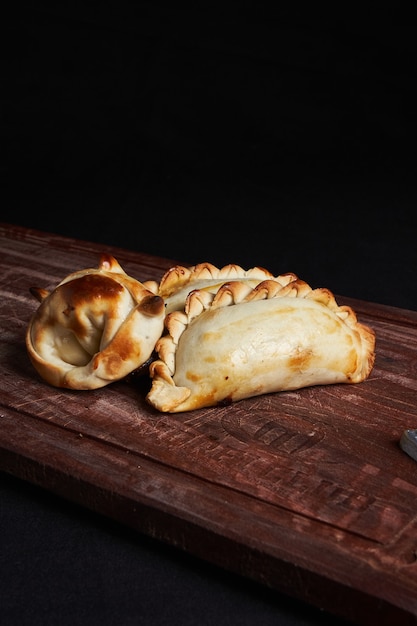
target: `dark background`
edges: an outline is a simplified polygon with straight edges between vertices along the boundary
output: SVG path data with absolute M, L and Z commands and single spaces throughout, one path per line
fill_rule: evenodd
M 205 260 L 220 266 L 232 262 L 247 268 L 260 264 L 276 274 L 292 271 L 315 287 L 324 286 L 339 294 L 417 310 L 416 257 L 416 45 L 413 16 L 388 8 L 350 10 L 336 2 L 320 10 L 313 2 L 299 9 L 248 2 L 236 4 L 191 3 L 187 9 L 172 3 L 119 2 L 74 2 L 63 7 L 41 3 L 18 11 L 4 22 L 8 54 L 2 58 L 1 121 L 1 220 L 93 241 L 138 250 L 192 264 Z M 328 616 L 212 569 L 65 504 L 15 480 L 3 477 L 0 495 L 0 616 L 9 624 L 48 623 L 171 624 L 175 613 L 180 624 L 296 624 L 335 623 Z
M 192 264 L 207 260 L 219 266 L 231 262 L 248 267 L 261 264 L 275 274 L 292 271 L 314 286 L 329 286 L 335 293 L 413 309 L 417 308 L 415 235 L 417 106 L 416 40 L 412 15 L 394 13 L 392 9 L 346 13 L 342 8 L 307 6 L 299 9 L 265 8 L 262 3 L 242 2 L 232 9 L 229 4 L 193 3 L 187 10 L 172 3 L 121 2 L 117 3 L 71 3 L 71 7 L 24 11 L 9 23 L 10 46 L 4 72 L 2 142 L 6 148 L 2 174 L 7 200 L 1 209 L 2 219 L 95 241 L 152 253 Z

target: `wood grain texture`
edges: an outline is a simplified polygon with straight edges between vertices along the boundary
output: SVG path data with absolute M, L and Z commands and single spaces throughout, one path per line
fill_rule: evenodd
M 52 287 L 73 270 L 97 266 L 101 248 L 97 245 L 0 223 L 1 266 L 0 303 L 0 469 L 34 483 L 158 539 L 359 624 L 417 624 L 417 463 L 400 449 L 399 441 L 404 428 L 417 428 L 417 312 L 336 296 L 339 303 L 351 304 L 360 319 L 376 331 L 376 363 L 368 381 L 355 385 L 328 385 L 248 399 L 231 405 L 173 415 L 159 413 L 146 404 L 145 395 L 150 383 L 147 377 L 134 377 L 99 390 L 78 392 L 53 389 L 39 378 L 29 361 L 23 341 L 28 323 L 38 304 L 29 292 L 29 287 Z M 106 247 L 118 260 L 125 270 L 139 280 L 158 279 L 175 261 L 136 252 Z

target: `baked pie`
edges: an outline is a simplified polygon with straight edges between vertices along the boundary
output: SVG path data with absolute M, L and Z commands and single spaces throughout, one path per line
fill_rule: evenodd
M 163 299 L 146 288 L 143 284 L 126 274 L 115 258 L 110 255 L 102 254 L 98 267 L 75 272 L 69 275 L 50 292 L 44 289 L 32 288 L 31 292 L 39 300 L 40 305 L 30 321 L 26 335 L 26 344 L 29 356 L 36 370 L 50 385 L 75 389 L 90 389 L 99 388 L 124 377 L 147 361 L 153 353 L 156 341 L 160 337 L 164 327 L 165 307 Z
M 156 344 L 157 359 L 149 365 L 152 384 L 146 400 L 161 412 L 179 412 L 231 402 L 258 395 L 310 386 L 337 383 L 358 383 L 367 378 L 374 364 L 375 335 L 372 330 L 359 322 L 353 310 L 347 306 L 339 306 L 331 292 L 323 288 L 313 290 L 308 284 L 294 276 L 288 283 L 286 278 L 281 283 L 279 278 L 262 280 L 254 288 L 247 282 L 237 281 L 223 283 L 215 293 L 202 289 L 193 290 L 187 295 L 184 308 L 167 314 L 165 322 L 165 332 Z

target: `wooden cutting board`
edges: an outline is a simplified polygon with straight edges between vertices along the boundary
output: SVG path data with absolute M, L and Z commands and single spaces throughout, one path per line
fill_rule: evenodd
M 400 448 L 399 441 L 404 429 L 417 427 L 417 312 L 337 296 L 338 303 L 350 304 L 363 322 L 373 327 L 377 336 L 375 366 L 369 380 L 357 385 L 330 385 L 248 399 L 229 406 L 172 415 L 155 412 L 144 400 L 150 382 L 145 375 L 93 391 L 65 391 L 50 387 L 39 378 L 28 359 L 23 338 L 30 318 L 38 304 L 28 291 L 32 286 L 52 288 L 71 271 L 97 266 L 100 252 L 112 253 L 127 272 L 139 280 L 158 279 L 175 261 L 93 244 L 0 223 L 1 266 L 0 421 L 0 469 L 31 482 L 180 549 L 359 624 L 417 624 L 417 463 Z

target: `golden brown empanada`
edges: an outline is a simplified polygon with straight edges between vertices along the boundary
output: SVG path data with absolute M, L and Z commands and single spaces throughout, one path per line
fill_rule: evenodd
M 170 268 L 163 276 L 160 282 L 152 281 L 145 281 L 144 285 L 160 296 L 164 298 L 167 314 L 175 310 L 183 310 L 186 298 L 190 292 L 197 289 L 215 294 L 225 282 L 236 281 L 243 282 L 252 287 L 267 279 L 274 279 L 284 286 L 296 278 L 295 274 L 289 273 L 274 277 L 272 273 L 262 267 L 256 267 L 246 270 L 235 264 L 228 264 L 220 269 L 207 261 L 193 266 L 187 267 L 179 265 Z
M 146 362 L 153 353 L 156 341 L 161 335 L 164 326 L 165 308 L 163 299 L 145 287 L 142 283 L 127 275 L 114 257 L 103 253 L 98 268 L 82 270 L 69 275 L 51 292 L 41 289 L 31 289 L 32 294 L 41 302 L 30 322 L 26 334 L 26 344 L 29 356 L 38 373 L 51 385 L 76 389 L 92 389 L 102 387 L 115 380 L 119 380 Z
M 285 286 L 275 279 L 266 279 L 252 288 L 249 282 L 238 281 L 223 284 L 214 294 L 209 290 L 197 289 L 188 293 L 183 311 L 170 311 L 165 320 L 166 332 L 155 345 L 159 358 L 149 365 L 152 384 L 146 400 L 159 411 L 176 413 L 235 401 L 257 395 L 315 385 L 338 383 L 358 383 L 368 377 L 374 362 L 375 336 L 373 330 L 358 322 L 354 312 L 349 306 L 339 306 L 331 292 L 326 289 L 313 289 L 306 283 L 293 276 Z

